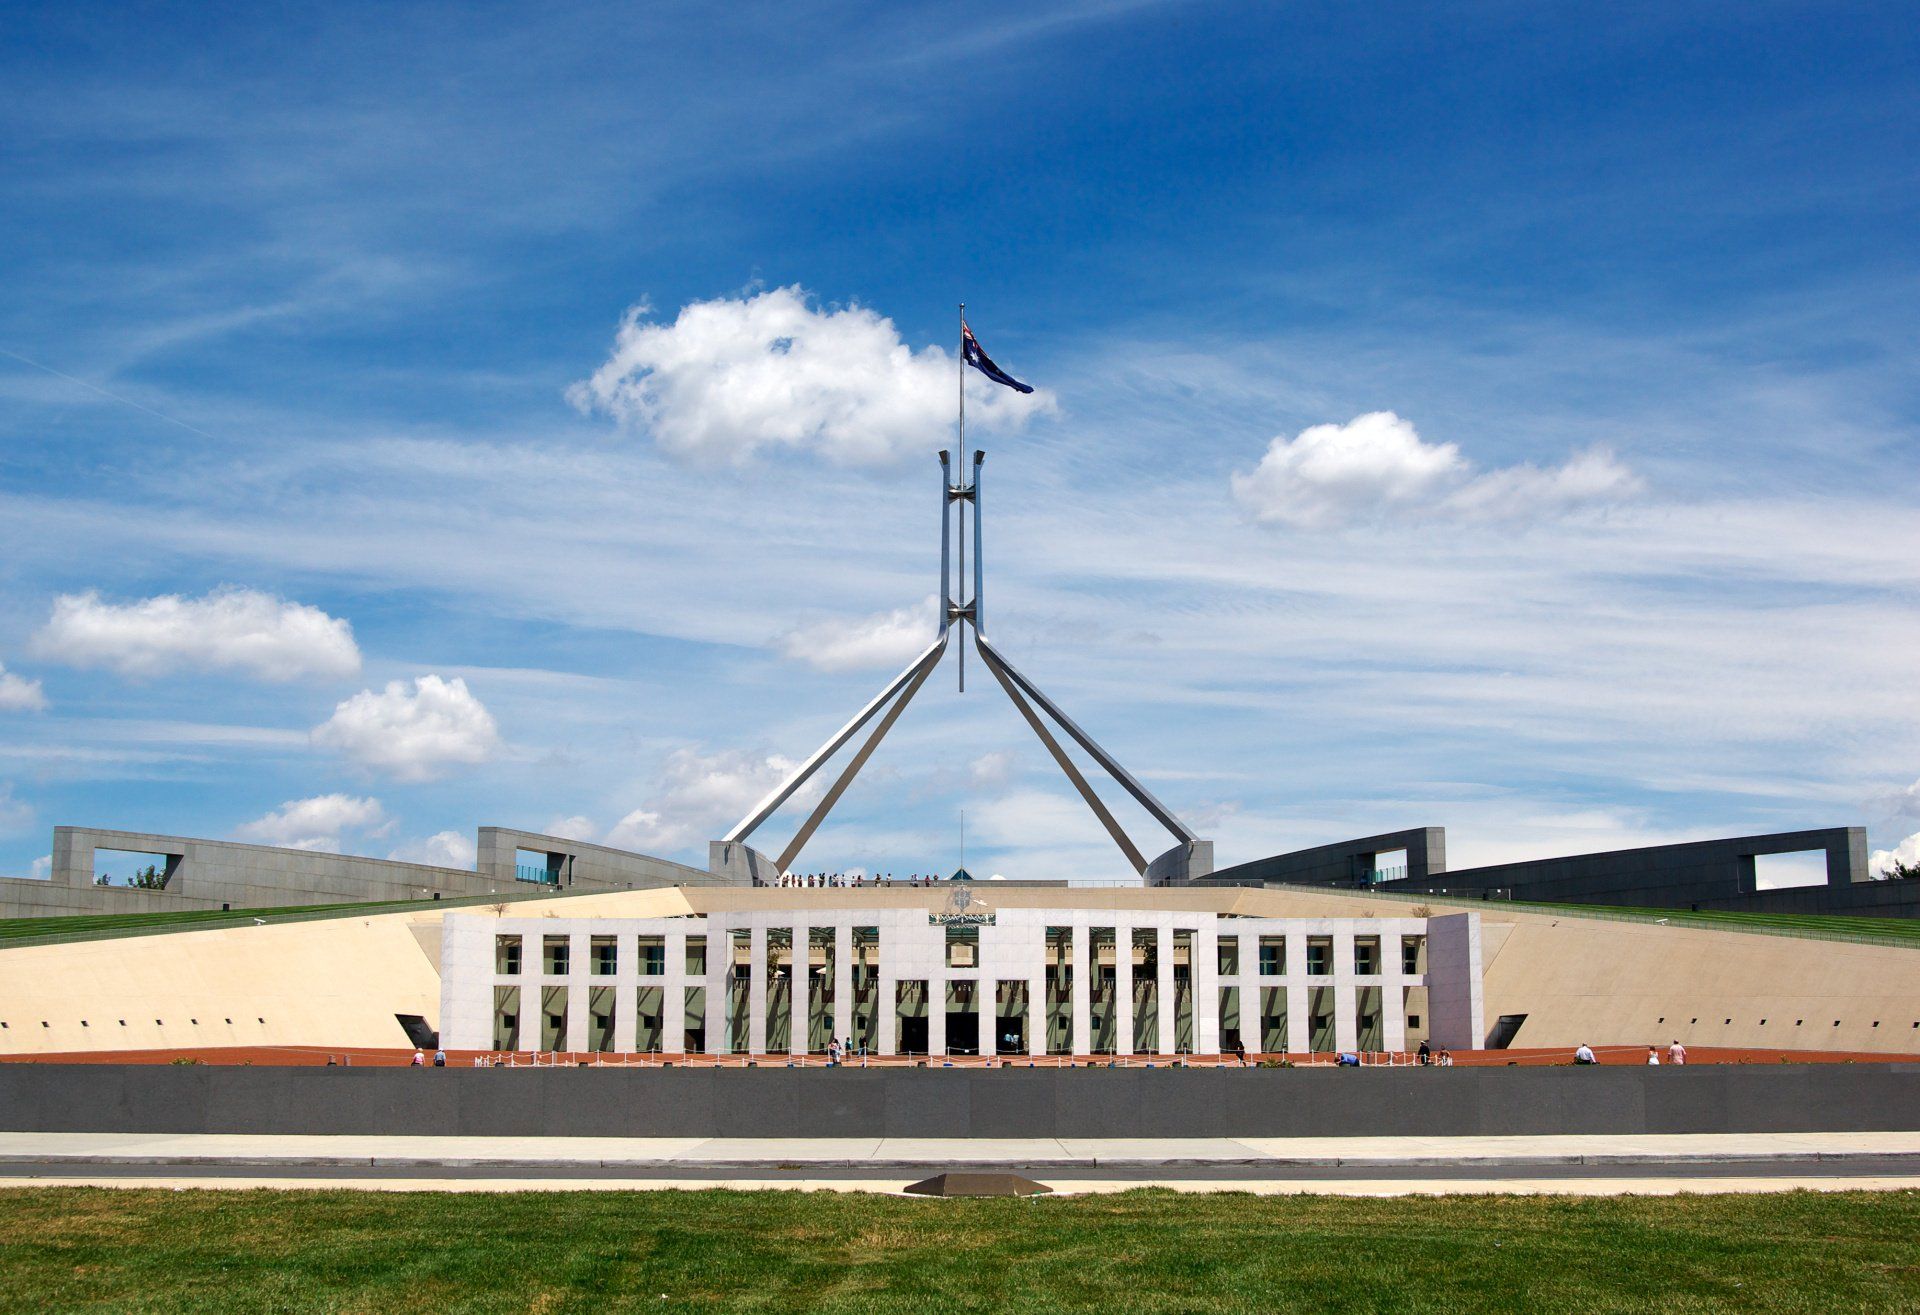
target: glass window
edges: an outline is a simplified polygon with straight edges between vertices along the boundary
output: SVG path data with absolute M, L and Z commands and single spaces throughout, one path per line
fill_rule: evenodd
M 637 971 L 640 976 L 660 976 L 666 973 L 666 948 L 664 935 L 643 935 L 637 938 Z
M 1219 994 L 1220 1047 L 1222 1055 L 1233 1053 L 1241 1041 L 1240 1008 L 1240 988 L 1236 985 L 1222 987 Z
M 521 972 L 522 937 L 518 935 L 497 935 L 495 939 L 495 971 L 497 975 L 510 976 L 518 976 Z
M 792 928 L 768 928 L 766 935 L 765 1052 L 772 1054 L 788 1052 L 791 1041 L 794 958 L 792 951 Z
M 549 985 L 541 988 L 541 1027 L 540 1050 L 551 1051 L 562 1049 L 568 1044 L 568 998 L 569 988 L 563 985 Z
M 687 936 L 685 944 L 685 973 L 689 976 L 705 976 L 707 972 L 707 944 L 705 936 Z
M 1354 941 L 1354 972 L 1359 975 L 1378 975 L 1381 971 L 1380 937 L 1376 936 L 1357 936 Z
M 752 972 L 750 953 L 750 931 L 738 930 L 730 933 L 730 971 L 727 982 L 726 1017 L 726 1043 L 728 1051 L 737 1054 L 747 1053 L 750 1046 L 750 996 Z
M 1217 969 L 1220 976 L 1237 976 L 1239 972 L 1239 943 L 1237 937 L 1233 937 L 1222 935 L 1217 942 Z
M 499 1051 L 513 1051 L 519 1049 L 521 988 L 517 986 L 497 986 L 494 991 L 494 1014 L 493 1049 Z
M 1071 927 L 1049 926 L 1046 933 L 1045 970 L 1045 1050 L 1049 1055 L 1063 1055 L 1071 1053 L 1072 1041 L 1071 1003 L 1073 964 Z
M 1091 1048 L 1094 1053 L 1115 1054 L 1117 1039 L 1117 1006 L 1116 928 L 1111 927 L 1090 929 L 1089 1023 Z
M 852 929 L 850 979 L 853 996 L 851 1009 L 853 1034 L 850 1039 L 854 1052 L 862 1055 L 879 1051 L 879 932 L 877 926 L 857 926 Z
M 1360 987 L 1357 992 L 1357 1048 L 1362 1051 L 1378 1052 L 1384 1047 L 1384 1031 L 1382 1009 L 1382 988 L 1377 986 Z
M 836 933 L 834 928 L 815 927 L 810 929 L 808 950 L 805 960 L 807 987 L 807 1048 L 810 1053 L 825 1054 L 833 1037 L 835 1022 Z
M 1259 938 L 1259 974 L 1266 976 L 1279 976 L 1285 974 L 1285 935 L 1264 935 Z
M 1335 1039 L 1334 988 L 1330 986 L 1316 986 L 1309 989 L 1309 1003 L 1310 1049 L 1317 1052 L 1335 1050 Z
M 1307 974 L 1317 976 L 1331 975 L 1333 969 L 1332 938 L 1328 936 L 1308 937 L 1307 948 Z
M 948 926 L 946 930 L 946 965 L 951 968 L 972 968 L 978 965 L 979 928 L 970 926 Z
M 1282 1055 L 1286 1053 L 1288 1045 L 1287 1010 L 1287 993 L 1285 987 L 1262 987 L 1259 992 L 1261 1004 L 1261 1037 L 1259 1049 L 1263 1054 Z
M 1140 1054 L 1152 1054 L 1160 1049 L 1158 1006 L 1159 1002 L 1158 963 L 1158 937 L 1155 929 L 1135 929 L 1132 934 L 1133 964 L 1132 995 L 1133 999 L 1133 1052 Z
M 591 1051 L 602 1053 L 612 1052 L 615 1042 L 615 988 L 611 986 L 591 987 L 588 993 L 589 1026 L 588 1047 Z
M 1406 935 L 1401 938 L 1402 942 L 1402 972 L 1409 975 L 1424 974 L 1426 970 L 1426 937 L 1422 935 Z
M 655 1053 L 661 1049 L 664 1041 L 664 986 L 639 986 L 636 991 L 636 1026 L 634 1050 L 643 1053 Z
M 706 1053 L 706 1000 L 707 992 L 705 986 L 687 986 L 685 990 L 684 1036 L 683 1051 L 689 1054 Z
M 593 975 L 609 976 L 616 974 L 618 959 L 617 937 L 612 935 L 594 935 L 591 939 L 590 947 L 592 970 Z
M 563 976 L 570 972 L 570 938 L 565 935 L 548 935 L 543 938 L 544 974 L 551 976 Z

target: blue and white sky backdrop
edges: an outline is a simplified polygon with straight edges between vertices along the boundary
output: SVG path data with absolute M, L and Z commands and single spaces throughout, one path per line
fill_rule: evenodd
M 1874 848 L 1920 858 L 1920 389 L 1920 28 L 1909 5 L 804 4 L 206 6 L 12 4 L 0 30 L 0 873 L 33 873 L 62 821 L 468 861 L 478 822 L 552 829 L 691 859 L 906 660 L 932 625 L 937 448 L 951 443 L 955 302 L 1032 399 L 971 380 L 971 437 L 988 447 L 989 629 L 1019 664 L 1219 846 L 1221 862 L 1397 826 L 1446 824 L 1455 864 L 1810 825 L 1868 824 Z M 950 671 L 930 684 L 801 866 L 905 873 L 953 866 L 964 807 L 973 869 L 1027 877 L 1119 877 L 1125 866 L 990 683 L 955 694 Z

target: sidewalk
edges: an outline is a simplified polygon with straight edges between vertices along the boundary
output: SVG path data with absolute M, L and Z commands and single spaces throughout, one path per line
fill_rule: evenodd
M 1356 1168 L 1677 1165 L 1759 1161 L 1783 1166 L 1911 1156 L 1920 1175 L 1920 1132 L 1857 1133 L 1606 1135 L 1430 1138 L 1406 1137 L 1192 1139 L 1166 1140 L 782 1139 L 284 1136 L 94 1133 L 0 1133 L 0 1164 L 193 1166 L 586 1169 L 918 1170 L 956 1165 L 1088 1170 L 1102 1168 L 1199 1169 L 1236 1166 L 1281 1170 L 1306 1167 Z

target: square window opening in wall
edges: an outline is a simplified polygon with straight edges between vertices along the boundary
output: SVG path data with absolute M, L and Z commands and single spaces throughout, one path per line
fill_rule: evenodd
M 1762 891 L 1825 885 L 1828 881 L 1827 856 L 1824 849 L 1777 854 L 1753 855 L 1755 889 Z
M 515 859 L 515 875 L 517 880 L 531 884 L 553 886 L 566 884 L 569 861 L 566 854 L 517 849 Z
M 182 855 L 106 848 L 95 848 L 93 884 L 98 887 L 144 890 L 163 890 L 168 888 L 177 871 Z

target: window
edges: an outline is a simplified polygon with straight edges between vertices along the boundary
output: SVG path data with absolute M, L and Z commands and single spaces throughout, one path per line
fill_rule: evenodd
M 496 986 L 494 992 L 494 1022 L 492 1048 L 498 1051 L 511 1051 L 519 1049 L 521 988 L 517 986 Z
M 541 988 L 541 1025 L 540 1050 L 551 1051 L 560 1049 L 568 1045 L 568 987 L 561 985 L 549 985 Z
M 666 949 L 664 935 L 642 935 L 637 938 L 637 971 L 640 976 L 660 976 L 665 974 Z
M 595 986 L 588 991 L 589 1026 L 588 1047 L 591 1051 L 602 1053 L 611 1052 L 615 1044 L 615 988 L 611 986 Z
M 1426 972 L 1426 938 L 1422 935 L 1406 935 L 1402 938 L 1402 973 L 1409 975 L 1420 975 Z
M 688 1054 L 704 1053 L 706 1049 L 706 988 L 702 986 L 687 986 L 685 990 L 684 1005 L 683 1051 Z
M 495 971 L 498 976 L 519 976 L 521 971 L 522 937 L 518 935 L 497 935 L 495 939 Z
M 94 885 L 146 890 L 167 890 L 181 862 L 181 855 L 103 848 L 95 848 Z
M 591 959 L 593 975 L 609 976 L 617 974 L 618 958 L 618 937 L 611 935 L 594 935 L 591 939 Z
M 1381 970 L 1380 938 L 1376 936 L 1357 936 L 1354 941 L 1354 970 L 1357 975 L 1378 975 Z
M 1824 849 L 1789 853 L 1756 855 L 1752 859 L 1755 889 L 1760 891 L 1825 885 L 1828 881 L 1827 857 Z
M 549 976 L 564 976 L 570 972 L 570 938 L 565 935 L 547 935 L 543 939 L 544 973 Z
M 664 1042 L 664 986 L 640 986 L 635 992 L 636 1022 L 634 1050 L 640 1053 L 656 1053 L 662 1049 Z
M 1328 936 L 1314 936 L 1307 939 L 1307 974 L 1313 976 L 1326 976 L 1332 973 L 1333 954 L 1332 938 Z
M 1259 938 L 1259 973 L 1264 976 L 1274 976 L 1283 975 L 1285 971 L 1285 937 L 1281 935 L 1264 935 Z
M 1236 937 L 1221 936 L 1217 943 L 1217 969 L 1220 976 L 1237 976 L 1239 972 L 1239 943 Z
M 973 968 L 978 966 L 979 927 L 949 925 L 946 929 L 946 965 L 950 968 Z
M 705 936 L 687 936 L 685 944 L 685 974 L 690 977 L 705 976 L 707 972 L 707 945 Z

